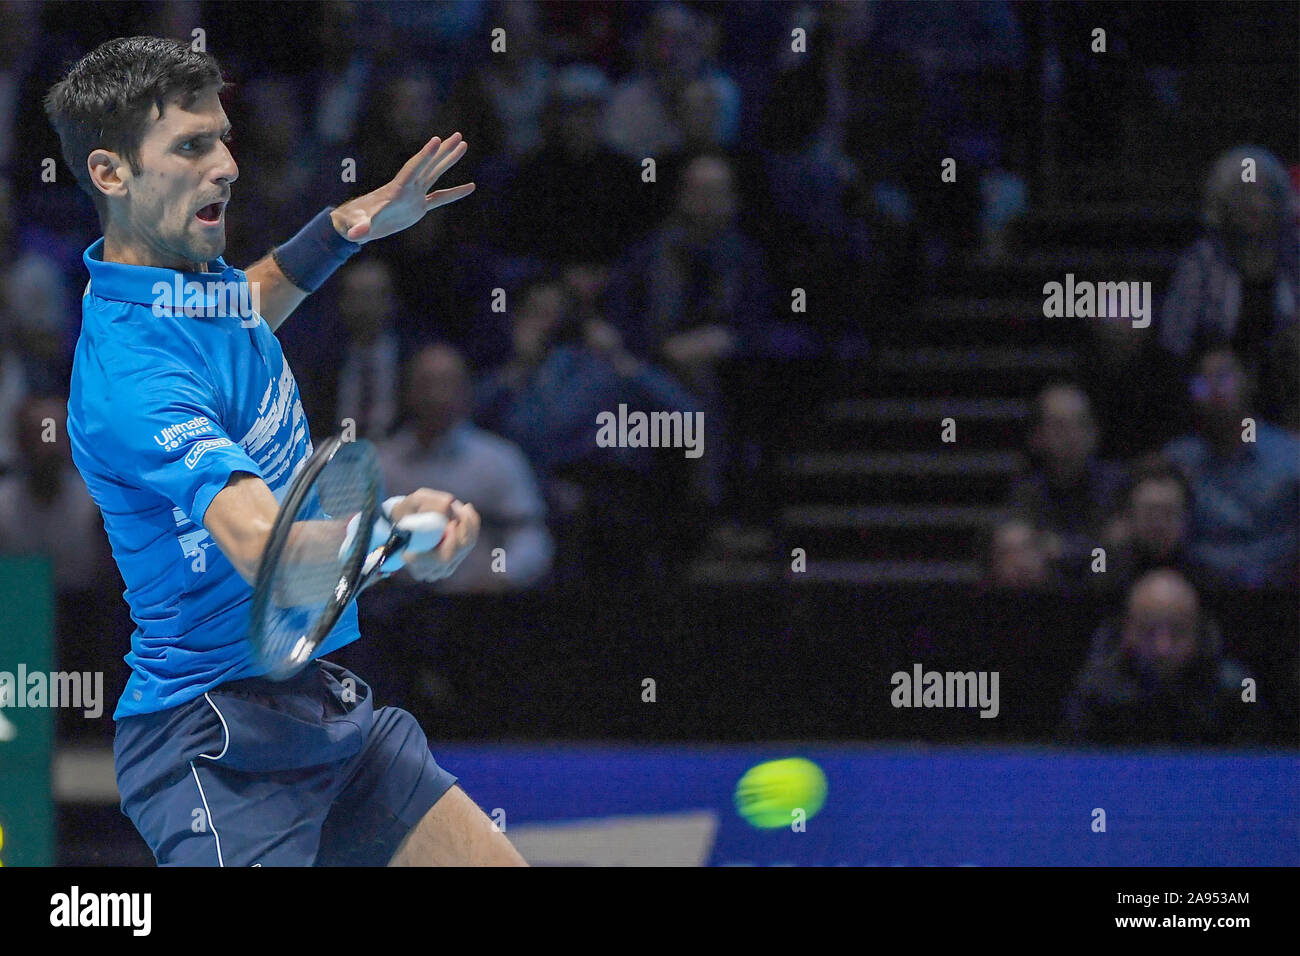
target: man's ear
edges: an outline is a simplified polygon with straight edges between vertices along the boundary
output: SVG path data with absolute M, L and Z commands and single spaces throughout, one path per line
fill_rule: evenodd
M 100 148 L 92 151 L 87 158 L 87 166 L 92 182 L 103 196 L 121 199 L 125 197 L 131 174 L 130 168 L 116 152 Z

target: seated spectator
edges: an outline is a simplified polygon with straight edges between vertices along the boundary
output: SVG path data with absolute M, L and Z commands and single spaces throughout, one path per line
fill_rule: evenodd
M 1122 621 L 1104 623 L 1095 634 L 1088 659 L 1067 702 L 1065 732 L 1072 742 L 1136 745 L 1167 744 L 1235 745 L 1255 740 L 1263 723 L 1256 715 L 1259 704 L 1242 701 L 1242 680 L 1249 676 L 1241 665 L 1225 655 L 1221 635 L 1214 623 L 1202 617 L 1197 593 L 1182 575 L 1166 568 L 1147 573 L 1131 588 Z
M 1099 316 L 1083 320 L 1085 334 L 1079 345 L 1076 373 L 1080 384 L 1087 392 L 1101 429 L 1099 455 L 1114 460 L 1133 460 L 1156 451 L 1172 438 L 1186 431 L 1190 421 L 1186 402 L 1170 399 L 1184 394 L 1183 378 L 1175 362 L 1160 348 L 1154 325 L 1136 328 L 1128 317 Z M 1142 414 L 1134 414 L 1134 408 L 1141 408 Z
M 410 362 L 406 395 L 409 423 L 379 446 L 379 457 L 389 494 L 403 494 L 420 487 L 440 489 L 474 505 L 482 521 L 478 543 L 454 574 L 434 586 L 444 593 L 485 593 L 521 590 L 537 583 L 549 571 L 554 547 L 545 524 L 545 504 L 529 464 L 517 445 L 470 424 L 471 387 L 465 364 L 459 352 L 448 346 L 430 346 L 418 353 Z
M 1102 590 L 1127 590 L 1140 576 L 1160 567 L 1174 568 L 1193 581 L 1197 576 L 1190 564 L 1188 546 L 1191 506 L 1190 489 L 1182 474 L 1173 465 L 1156 455 L 1138 466 L 1131 482 L 1124 507 L 1108 528 L 1104 541 L 1108 558 L 1106 573 L 1093 574 L 1094 583 Z
M 648 227 L 649 199 L 653 187 L 641 183 L 639 166 L 601 143 L 598 133 L 598 119 L 609 92 L 608 79 L 595 67 L 577 64 L 564 67 L 557 75 L 544 116 L 541 146 L 522 159 L 503 184 L 503 219 L 511 228 L 497 231 L 492 240 L 510 254 L 531 256 L 553 263 L 612 260 L 627 241 Z
M 376 440 L 386 436 L 396 421 L 399 406 L 400 350 L 395 321 L 397 302 L 390 270 L 382 259 L 368 258 L 349 263 L 339 275 L 338 312 L 348 336 L 339 354 L 339 362 L 323 370 L 323 380 L 311 398 L 312 406 L 330 411 L 330 424 L 312 420 L 313 429 L 337 431 L 347 419 L 355 424 L 355 437 Z
M 1122 466 L 1095 458 L 1099 437 L 1086 394 L 1073 384 L 1053 384 L 1043 389 L 1037 397 L 1029 443 L 1034 465 L 1031 471 L 1013 484 L 1008 503 L 1008 510 L 1052 534 L 1057 540 L 1051 547 L 1056 565 L 1065 582 L 1083 584 L 1092 550 L 1099 545 L 1106 523 L 1120 502 L 1120 492 L 1126 477 Z
M 682 449 L 602 447 L 597 444 L 597 416 L 626 404 L 630 410 L 696 412 L 700 404 L 666 374 L 625 352 L 617 335 L 607 324 L 577 323 L 563 285 L 540 280 L 523 289 L 513 315 L 514 359 L 480 383 L 474 419 L 520 445 L 542 478 L 559 543 L 557 575 L 565 579 L 650 573 L 664 561 L 682 561 L 694 545 L 697 495 Z
M 773 301 L 760 248 L 735 228 L 738 205 L 730 166 L 722 157 L 704 156 L 691 161 L 684 172 L 675 213 L 666 224 L 635 245 L 619 265 L 609 293 L 610 317 L 626 337 L 629 350 L 660 363 L 693 388 L 703 392 L 715 387 L 711 381 L 717 362 L 739 350 L 755 348 L 756 339 L 772 320 Z
M 29 252 L 8 268 L 0 279 L 0 290 L 3 294 L 0 312 L 7 316 L 10 329 L 16 338 L 17 352 L 23 364 L 25 379 L 32 391 L 50 394 L 66 391 L 70 381 L 72 352 L 75 345 L 75 336 L 71 334 L 74 320 L 70 291 L 56 263 L 42 255 Z
M 116 580 L 101 517 L 71 459 L 66 432 L 66 400 L 52 396 L 32 395 L 23 400 L 16 414 L 15 429 L 20 455 L 18 469 L 0 480 L 0 553 L 43 553 L 51 558 L 56 590 L 61 594 L 83 594 L 105 586 Z
M 992 530 L 984 557 L 983 584 L 992 588 L 1016 590 L 1034 590 L 1048 588 L 1054 581 L 1051 559 L 1051 542 L 1041 530 L 1028 521 L 1013 518 L 999 523 Z
M 1253 381 L 1233 352 L 1225 347 L 1206 353 L 1191 384 L 1197 431 L 1167 444 L 1163 454 L 1183 472 L 1192 488 L 1191 559 L 1215 584 L 1239 587 L 1287 587 L 1297 583 L 1297 558 L 1300 547 L 1300 440 L 1272 424 L 1253 418 Z M 1246 441 L 1248 417 L 1255 423 L 1253 441 Z
M 20 407 L 30 392 L 22 355 L 17 347 L 16 336 L 12 331 L 11 319 L 0 309 L 0 476 L 19 466 L 20 456 L 15 427 Z
M 674 2 L 655 6 L 640 42 L 640 67 L 616 86 L 606 112 L 604 130 L 606 142 L 615 150 L 634 161 L 665 155 L 681 147 L 684 141 L 679 104 L 687 87 L 695 80 L 704 79 L 713 86 L 722 108 L 720 137 L 725 145 L 733 142 L 739 125 L 740 89 L 729 76 L 710 65 L 710 47 L 715 39 L 715 26 L 708 17 Z
M 1186 364 L 1211 347 L 1230 346 L 1260 387 L 1260 410 L 1266 417 L 1294 430 L 1300 427 L 1300 398 L 1295 371 L 1300 362 L 1300 340 L 1295 332 L 1300 319 L 1300 245 L 1297 234 L 1297 196 L 1279 159 L 1260 147 L 1239 147 L 1217 159 L 1206 186 L 1203 217 L 1207 232 L 1180 258 L 1162 306 L 1159 330 L 1162 347 Z M 1254 160 L 1256 181 L 1243 182 L 1243 160 Z
M 506 48 L 485 58 L 482 65 L 471 69 L 458 82 L 443 106 L 436 127 L 461 130 L 465 138 L 481 156 L 505 155 L 517 159 L 534 150 L 541 144 L 541 117 L 551 85 L 553 70 L 545 54 L 545 37 L 538 26 L 538 5 L 531 0 L 511 0 L 497 6 L 492 23 L 505 31 Z

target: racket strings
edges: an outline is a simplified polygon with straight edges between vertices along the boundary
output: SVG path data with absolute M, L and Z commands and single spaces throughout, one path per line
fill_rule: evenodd
M 262 602 L 260 656 L 273 674 L 293 672 L 306 663 L 332 627 L 351 594 L 350 579 L 370 541 L 370 529 L 356 527 L 349 541 L 347 524 L 357 514 L 372 513 L 377 493 L 374 470 L 364 448 L 343 445 L 317 476 L 282 535 L 274 571 L 268 584 L 268 599 Z

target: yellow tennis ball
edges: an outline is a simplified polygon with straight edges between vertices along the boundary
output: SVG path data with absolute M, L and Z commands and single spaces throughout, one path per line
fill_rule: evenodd
M 827 792 L 827 780 L 821 768 L 807 759 L 794 757 L 764 762 L 749 769 L 738 781 L 735 793 L 735 803 L 739 815 L 752 825 L 761 829 L 789 828 L 796 819 L 795 810 L 802 810 L 804 819 L 811 819 L 824 805 Z

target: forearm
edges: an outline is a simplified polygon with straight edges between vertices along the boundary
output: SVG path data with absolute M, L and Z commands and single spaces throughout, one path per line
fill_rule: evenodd
M 309 294 L 321 286 L 329 276 L 361 248 L 360 244 L 347 240 L 345 223 L 336 208 L 327 207 L 300 230 L 294 237 L 248 268 L 245 272 L 257 291 L 262 315 L 274 332 Z
M 261 314 L 274 332 L 309 294 L 292 283 L 280 268 L 273 257 L 268 254 L 245 270 L 250 283 L 258 292 Z

